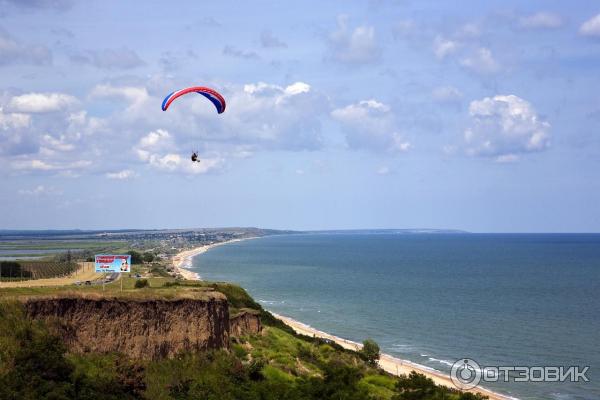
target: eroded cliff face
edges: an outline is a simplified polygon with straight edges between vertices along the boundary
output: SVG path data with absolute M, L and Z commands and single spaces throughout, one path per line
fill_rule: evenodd
M 120 352 L 132 358 L 143 359 L 157 359 L 165 357 L 172 357 L 181 352 L 226 348 L 229 344 L 230 321 L 228 305 L 225 296 L 217 292 L 199 298 L 153 299 L 141 299 L 82 296 L 78 295 L 58 297 L 38 297 L 24 300 L 24 306 L 27 313 L 31 318 L 46 320 L 63 338 L 70 351 L 79 353 L 88 352 Z
M 262 332 L 262 327 L 260 317 L 258 312 L 253 310 L 243 310 L 230 318 L 230 333 L 232 337 L 239 337 L 250 334 L 256 334 Z

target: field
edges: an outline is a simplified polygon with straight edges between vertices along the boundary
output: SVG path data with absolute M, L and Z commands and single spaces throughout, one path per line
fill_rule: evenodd
M 79 268 L 73 268 L 70 273 L 60 276 L 50 277 L 42 279 L 30 279 L 21 281 L 16 278 L 9 278 L 7 282 L 3 279 L 0 283 L 0 289 L 5 288 L 24 288 L 47 287 L 54 287 L 58 290 L 62 287 L 63 291 L 65 285 L 72 285 L 77 281 L 95 280 L 101 278 L 103 274 L 95 273 L 94 267 L 94 263 L 88 262 L 73 264 Z M 0 293 L 4 293 L 1 290 Z

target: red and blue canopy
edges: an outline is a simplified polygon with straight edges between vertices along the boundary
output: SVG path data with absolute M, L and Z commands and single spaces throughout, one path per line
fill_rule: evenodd
M 225 111 L 226 105 L 225 99 L 216 91 L 212 89 L 205 87 L 190 87 L 183 89 L 170 93 L 163 101 L 162 106 L 162 110 L 165 111 L 167 110 L 172 102 L 179 97 L 189 93 L 195 92 L 202 95 L 211 101 L 215 106 L 219 115 Z

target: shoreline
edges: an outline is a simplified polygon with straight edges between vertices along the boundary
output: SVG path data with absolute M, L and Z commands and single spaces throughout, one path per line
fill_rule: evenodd
M 379 366 L 385 371 L 393 375 L 398 376 L 404 374 L 408 375 L 412 370 L 420 373 L 433 380 L 437 385 L 441 385 L 449 388 L 456 389 L 449 376 L 442 372 L 413 362 L 408 360 L 401 359 L 385 353 L 381 353 L 379 362 Z M 255 239 L 257 237 L 251 237 L 231 240 L 202 246 L 181 252 L 176 255 L 172 258 L 172 263 L 176 272 L 188 280 L 202 280 L 200 275 L 187 269 L 191 267 L 193 257 L 202 254 L 215 247 L 226 244 L 251 239 Z M 332 341 L 347 349 L 358 351 L 362 348 L 362 344 L 335 336 L 331 334 L 318 330 L 306 324 L 288 317 L 269 311 L 272 315 L 280 320 L 300 334 L 313 337 L 318 337 Z M 517 398 L 497 393 L 482 387 L 477 387 L 467 391 L 475 393 L 480 393 L 489 397 L 490 400 L 518 400 Z
M 437 385 L 441 385 L 449 388 L 456 389 L 449 376 L 442 372 L 413 362 L 408 360 L 401 359 L 385 353 L 381 353 L 379 363 L 380 368 L 389 373 L 396 376 L 404 374 L 408 375 L 412 370 L 420 373 L 433 380 Z M 306 324 L 288 317 L 268 311 L 274 316 L 296 331 L 298 333 L 306 336 L 323 338 L 332 341 L 349 350 L 358 351 L 362 348 L 362 344 L 327 333 L 316 329 Z M 518 400 L 517 398 L 497 393 L 482 387 L 477 387 L 467 391 L 488 396 L 490 400 Z
M 192 259 L 196 256 L 205 252 L 215 247 L 226 244 L 257 238 L 258 237 L 249 237 L 247 238 L 239 238 L 197 247 L 187 250 L 181 252 L 172 257 L 171 262 L 176 273 L 180 275 L 187 280 L 202 280 L 201 276 L 196 272 L 190 271 L 189 269 L 192 265 Z

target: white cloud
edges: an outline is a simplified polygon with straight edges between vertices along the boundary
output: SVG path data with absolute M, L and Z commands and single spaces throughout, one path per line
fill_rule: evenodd
M 153 78 L 145 82 L 126 83 L 128 78 L 121 78 L 118 83 L 106 83 L 95 86 L 83 102 L 60 94 L 32 94 L 14 97 L 6 93 L 0 93 L 0 162 L 4 167 L 2 173 L 71 175 L 79 173 L 113 174 L 125 170 L 138 170 L 133 166 L 140 163 L 159 170 L 195 174 L 223 168 L 227 158 L 250 157 L 262 151 L 279 150 L 299 151 L 320 149 L 324 145 L 320 119 L 331 110 L 328 99 L 305 82 L 299 81 L 284 85 L 261 82 L 244 85 L 222 84 L 216 85 L 227 99 L 229 109 L 223 114 L 217 114 L 212 105 L 205 97 L 192 94 L 180 99 L 166 112 L 159 111 L 163 95 L 172 87 L 182 87 L 178 84 Z M 202 163 L 195 165 L 188 159 L 193 150 L 198 150 Z M 95 104 L 107 98 L 109 107 L 104 104 Z M 101 108 L 101 116 L 90 114 Z M 110 159 L 110 165 L 100 160 Z
M 600 14 L 599 14 L 584 22 L 581 26 L 579 30 L 580 34 L 585 36 L 589 36 L 600 37 Z
M 314 91 L 309 84 L 302 82 L 296 82 L 286 86 L 282 86 L 261 82 L 244 85 L 242 90 L 236 89 L 228 96 L 228 110 L 225 117 L 214 125 L 214 129 L 225 132 L 220 133 L 219 137 L 234 141 L 238 144 L 246 145 L 251 144 L 262 149 L 310 150 L 322 148 L 323 142 L 321 133 L 320 116 L 330 108 L 326 99 L 319 93 Z
M 284 48 L 288 45 L 273 35 L 271 31 L 267 30 L 266 30 L 262 32 L 261 31 L 260 40 L 262 47 L 269 48 Z
M 563 24 L 563 20 L 560 15 L 548 12 L 539 12 L 528 16 L 520 17 L 519 22 L 520 26 L 524 28 L 535 29 L 553 29 L 561 27 Z
M 440 36 L 437 36 L 434 41 L 434 45 L 433 47 L 435 56 L 439 59 L 442 60 L 448 56 L 453 54 L 459 49 L 460 45 L 457 41 L 446 39 Z
M 333 110 L 331 116 L 340 123 L 348 145 L 352 148 L 363 148 L 378 151 L 405 152 L 412 146 L 398 131 L 394 115 L 389 106 L 373 99 L 361 101 L 357 103 Z
M 42 135 L 41 141 L 43 148 L 50 149 L 54 151 L 67 152 L 71 151 L 75 149 L 75 143 L 70 142 L 69 138 L 65 135 L 61 135 L 57 137 L 48 134 Z
M 389 167 L 385 166 L 382 166 L 376 170 L 376 173 L 379 175 L 386 175 L 390 174 L 391 171 L 390 171 Z
M 456 34 L 458 37 L 465 38 L 472 38 L 479 37 L 481 34 L 482 29 L 480 25 L 476 23 L 466 23 L 458 30 Z
M 498 163 L 511 163 L 515 162 L 519 160 L 519 158 L 517 155 L 513 154 L 504 154 L 506 155 L 501 155 L 496 157 L 494 161 Z
M 221 157 L 210 157 L 206 158 L 201 156 L 200 162 L 192 162 L 188 156 L 183 156 L 177 152 L 173 137 L 166 130 L 158 130 L 150 132 L 145 136 L 140 139 L 138 143 L 133 149 L 140 161 L 149 165 L 155 169 L 166 172 L 190 174 L 203 174 L 215 170 L 221 169 L 226 161 Z
M 454 103 L 459 102 L 463 98 L 463 94 L 456 88 L 452 86 L 441 86 L 435 88 L 432 92 L 432 96 L 435 101 L 443 103 Z
M 341 63 L 358 65 L 363 64 L 368 64 L 376 62 L 380 59 L 381 54 L 381 50 L 376 40 L 374 27 L 368 26 L 359 26 L 352 30 L 348 26 L 348 16 L 342 15 L 337 18 L 337 30 L 331 33 L 328 38 L 328 43 L 331 55 L 330 58 Z
M 6 31 L 0 27 L 0 65 L 17 64 L 24 64 L 41 65 L 50 64 L 52 61 L 52 54 L 47 47 L 39 45 L 27 45 L 20 42 L 15 39 Z
M 86 148 L 81 147 L 82 144 L 90 145 L 82 140 L 83 136 L 89 132 L 89 122 L 85 121 L 85 112 L 77 110 L 82 104 L 73 96 L 61 93 L 31 93 L 15 96 L 5 94 L 0 96 L 0 161 L 9 167 L 5 171 L 15 170 L 23 172 L 52 171 L 65 174 L 70 166 L 78 168 L 81 164 L 73 164 L 81 159 L 85 159 Z M 8 114 L 3 110 L 11 110 Z
M 124 99 L 132 103 L 138 103 L 146 100 L 150 97 L 147 90 L 145 87 L 127 86 L 114 86 L 110 84 L 101 84 L 95 86 L 89 95 L 93 98 L 119 98 Z
M 70 95 L 61 93 L 31 93 L 13 97 L 9 102 L 8 107 L 11 111 L 19 113 L 42 113 L 63 111 L 77 104 L 78 100 L 74 97 Z
M 151 148 L 155 147 L 162 142 L 163 143 L 171 137 L 167 131 L 160 129 L 151 132 L 140 140 L 140 146 L 144 148 Z
M 2 107 L 0 107 L 0 129 L 4 130 L 25 128 L 29 126 L 31 122 L 31 118 L 29 115 L 22 113 L 4 113 Z
M 515 161 L 518 154 L 541 151 L 549 147 L 549 136 L 550 124 L 539 117 L 531 104 L 515 95 L 498 95 L 471 102 L 469 109 L 469 113 L 471 117 L 471 126 L 464 133 L 464 137 L 467 147 L 467 154 L 475 156 L 493 157 L 499 162 L 506 162 Z
M 223 49 L 223 54 L 226 55 L 238 58 L 251 60 L 255 60 L 260 58 L 258 54 L 256 52 L 252 51 L 242 50 L 230 45 L 226 45 Z
M 108 179 L 121 180 L 125 180 L 130 179 L 136 176 L 136 174 L 134 171 L 129 169 L 119 171 L 106 173 L 105 175 Z
M 79 170 L 89 167 L 93 163 L 88 160 L 81 160 L 70 162 L 55 162 L 36 159 L 22 159 L 13 162 L 12 165 L 13 169 L 21 171 L 61 171 L 69 174 L 75 171 L 80 172 Z
M 47 195 L 62 195 L 62 190 L 57 189 L 53 187 L 48 187 L 43 185 L 39 185 L 31 189 L 22 189 L 18 190 L 18 195 L 37 197 Z
M 482 74 L 492 74 L 497 72 L 500 70 L 500 66 L 493 56 L 492 52 L 487 48 L 481 46 L 474 54 L 469 57 L 464 58 L 461 62 L 461 65 L 477 73 Z
M 132 69 L 141 66 L 145 64 L 135 51 L 124 47 L 123 48 L 113 49 L 91 50 L 81 52 L 71 56 L 71 60 L 76 63 L 92 65 L 98 68 L 109 70 L 119 70 Z

